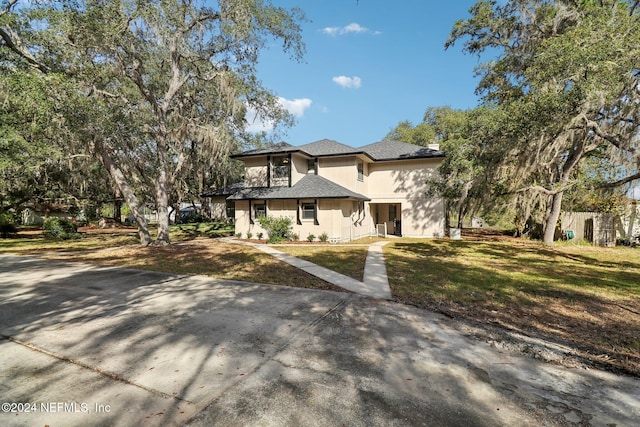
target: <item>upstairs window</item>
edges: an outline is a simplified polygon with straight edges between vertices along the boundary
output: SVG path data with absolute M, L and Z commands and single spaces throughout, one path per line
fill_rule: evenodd
M 364 163 L 363 161 L 358 159 L 357 162 L 357 177 L 358 181 L 363 181 L 364 179 Z
M 307 160 L 307 174 L 316 174 L 316 159 L 312 158 Z
M 284 178 L 288 178 L 289 174 L 289 168 L 290 166 L 288 157 L 273 157 L 273 176 L 275 179 Z

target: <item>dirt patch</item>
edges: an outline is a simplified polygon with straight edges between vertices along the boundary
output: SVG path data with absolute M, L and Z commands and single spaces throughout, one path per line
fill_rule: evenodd
M 537 359 L 560 364 L 570 367 L 581 367 L 590 366 L 609 371 L 640 377 L 640 360 L 638 347 L 640 336 L 640 315 L 635 311 L 640 309 L 640 302 L 628 301 L 626 306 L 613 302 L 607 305 L 606 310 L 600 305 L 591 304 L 587 301 L 576 302 L 572 307 L 558 302 L 549 301 L 547 308 L 535 307 L 520 307 L 497 310 L 491 307 L 473 306 L 458 306 L 447 304 L 434 304 L 425 307 L 462 321 L 475 328 L 473 336 L 505 349 L 527 354 Z

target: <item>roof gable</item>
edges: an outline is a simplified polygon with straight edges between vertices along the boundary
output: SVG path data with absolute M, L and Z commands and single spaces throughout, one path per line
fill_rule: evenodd
M 328 156 L 346 154 L 357 154 L 359 151 L 352 147 L 333 140 L 323 139 L 318 141 L 300 146 L 300 150 L 313 156 Z

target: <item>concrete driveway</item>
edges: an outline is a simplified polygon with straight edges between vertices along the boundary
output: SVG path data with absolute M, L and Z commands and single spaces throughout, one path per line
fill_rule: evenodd
M 543 363 L 520 355 L 503 352 L 469 336 L 464 327 L 447 318 L 423 310 L 352 294 L 307 290 L 248 283 L 56 262 L 30 257 L 0 256 L 0 401 L 5 402 L 0 413 L 0 426 L 138 425 L 239 425 L 284 426 L 461 425 L 469 426 L 522 425 L 636 425 L 640 415 L 640 381 L 593 370 L 569 369 Z

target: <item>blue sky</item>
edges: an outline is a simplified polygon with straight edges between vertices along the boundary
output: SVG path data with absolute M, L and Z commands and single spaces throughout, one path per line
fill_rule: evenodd
M 356 147 L 379 141 L 403 119 L 418 124 L 428 106 L 448 106 L 461 109 L 473 108 L 479 102 L 474 90 L 477 83 L 473 71 L 479 63 L 477 56 L 463 54 L 461 43 L 445 51 L 444 44 L 456 20 L 469 17 L 468 11 L 476 0 L 457 0 L 449 2 L 418 0 L 314 0 L 274 0 L 274 4 L 285 7 L 301 7 L 310 21 L 303 24 L 303 39 L 307 47 L 303 63 L 294 62 L 275 43 L 264 52 L 258 66 L 258 76 L 266 87 L 280 97 L 283 105 L 296 116 L 297 122 L 282 139 L 293 145 L 300 145 L 326 138 L 332 139 Z M 257 120 L 252 126 L 258 130 L 262 126 Z

